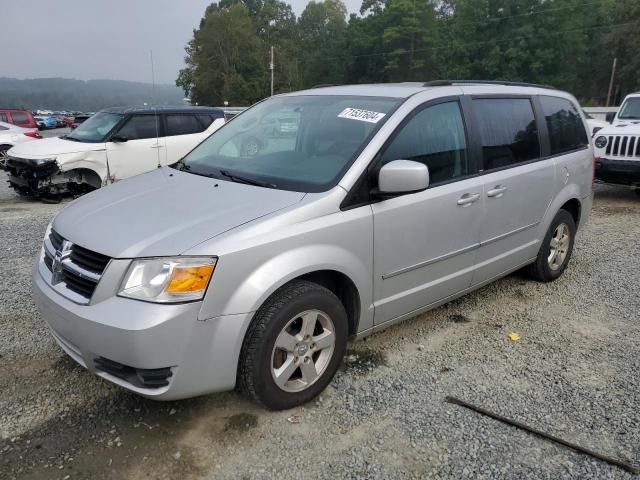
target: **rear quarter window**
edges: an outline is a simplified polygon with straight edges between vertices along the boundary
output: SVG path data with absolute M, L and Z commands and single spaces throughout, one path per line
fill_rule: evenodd
M 167 136 L 172 136 L 192 134 L 199 133 L 205 130 L 205 126 L 197 119 L 195 115 L 185 114 L 171 114 L 166 116 Z
M 13 123 L 20 125 L 21 124 L 26 124 L 30 123 L 30 119 L 28 114 L 24 112 L 12 112 L 11 114 L 13 121 Z
M 540 100 L 549 135 L 550 143 L 550 154 L 553 155 L 561 154 L 586 147 L 589 143 L 587 134 L 582 119 L 576 106 L 567 99 L 547 96 L 541 96 Z

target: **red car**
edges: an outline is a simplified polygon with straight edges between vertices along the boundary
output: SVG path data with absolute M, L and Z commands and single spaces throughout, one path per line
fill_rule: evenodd
M 34 118 L 31 112 L 26 110 L 15 108 L 4 107 L 0 107 L 0 121 L 13 124 L 20 127 L 25 128 L 37 128 L 37 123 Z

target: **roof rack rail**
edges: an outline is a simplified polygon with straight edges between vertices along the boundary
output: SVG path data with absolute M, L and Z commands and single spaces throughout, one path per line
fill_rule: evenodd
M 549 85 L 521 82 L 494 80 L 435 80 L 433 81 L 425 82 L 422 86 L 442 86 L 465 85 L 493 85 L 516 86 L 521 86 L 542 88 L 549 89 L 557 89 L 554 87 Z

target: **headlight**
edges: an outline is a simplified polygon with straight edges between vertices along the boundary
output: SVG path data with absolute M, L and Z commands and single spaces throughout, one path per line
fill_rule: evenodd
M 217 262 L 217 258 L 173 257 L 171 258 L 161 258 L 134 260 L 130 266 L 121 285 L 118 295 L 124 297 L 158 303 L 172 303 L 199 300 L 203 298 Z
M 607 137 L 603 136 L 599 136 L 595 139 L 594 143 L 597 148 L 601 149 L 606 147 L 607 143 Z

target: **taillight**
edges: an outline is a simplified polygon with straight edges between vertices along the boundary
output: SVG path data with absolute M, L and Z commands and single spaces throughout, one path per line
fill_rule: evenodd
M 593 158 L 592 180 L 592 191 L 595 190 L 596 172 L 596 162 L 601 158 L 594 155 Z
M 25 132 L 24 135 L 26 135 L 26 136 L 38 139 L 42 139 L 43 138 L 40 134 L 40 133 L 36 131 L 31 131 L 33 132 Z

